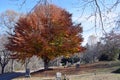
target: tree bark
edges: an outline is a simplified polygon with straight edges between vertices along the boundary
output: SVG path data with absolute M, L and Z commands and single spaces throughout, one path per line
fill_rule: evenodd
M 2 75 L 4 72 L 4 70 L 5 66 L 0 67 L 2 68 L 1 73 Z
M 49 68 L 48 63 L 49 62 L 44 62 L 44 69 L 47 70 L 48 70 L 48 66 Z
M 43 60 L 44 62 L 44 69 L 47 70 L 48 70 L 49 66 L 49 62 L 50 60 L 46 57 L 45 56 Z
M 14 70 L 14 60 L 12 58 L 11 63 L 11 72 L 15 71 Z
M 30 59 L 28 58 L 26 58 L 25 63 L 25 69 L 27 70 L 28 69 L 28 65 L 30 61 Z

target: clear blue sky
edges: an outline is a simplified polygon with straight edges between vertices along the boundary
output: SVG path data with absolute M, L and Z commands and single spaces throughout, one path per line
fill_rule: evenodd
M 8 9 L 10 9 L 21 12 L 25 11 L 29 11 L 36 3 L 38 0 L 26 0 L 26 2 L 22 7 L 21 9 L 20 5 L 22 4 L 23 0 L 1 0 L 0 3 L 0 12 L 2 12 Z M 79 1 L 76 0 L 76 2 L 72 0 L 49 0 L 51 4 L 52 3 L 55 4 L 59 6 L 68 10 L 71 10 L 74 6 L 75 8 L 75 4 Z
M 81 16 L 83 17 L 80 17 L 82 13 L 82 9 L 84 8 L 81 7 L 83 3 L 82 4 L 82 0 L 49 0 L 50 2 L 51 3 L 56 5 L 65 9 L 71 13 L 73 14 L 73 21 L 76 22 L 82 22 L 83 28 L 84 32 L 83 30 L 83 35 L 85 39 L 85 43 L 87 40 L 87 38 L 89 35 L 96 34 L 95 29 L 93 26 L 93 22 L 94 23 L 92 19 L 92 18 L 89 20 L 85 19 L 86 17 L 87 16 L 91 14 L 92 9 L 88 6 L 87 7 L 86 9 L 85 7 L 84 15 Z M 19 12 L 23 12 L 25 13 L 30 11 L 36 3 L 36 2 L 40 0 L 25 0 L 27 1 L 21 8 L 21 5 L 23 1 L 24 0 L 1 0 L 0 3 L 0 13 L 1 13 L 9 9 L 15 10 L 15 11 Z M 114 3 L 115 0 L 106 0 L 105 2 L 110 3 L 108 4 Z M 117 9 L 118 13 L 120 10 L 119 6 Z M 113 13 L 111 13 L 110 16 L 112 15 L 116 15 Z M 99 32 L 101 31 L 97 30 L 99 36 Z

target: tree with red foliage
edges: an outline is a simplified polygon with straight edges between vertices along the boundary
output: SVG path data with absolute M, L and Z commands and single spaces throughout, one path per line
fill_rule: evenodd
M 83 51 L 83 49 L 85 48 L 81 47 L 81 43 L 83 40 L 81 33 L 82 33 L 82 28 L 80 24 L 78 24 L 74 25 L 72 22 L 72 18 L 71 20 L 72 15 L 63 9 L 60 8 L 54 5 L 46 5 L 48 6 L 42 5 L 38 5 L 34 10 L 34 11 L 26 16 L 20 18 L 16 24 L 14 34 L 11 34 L 11 37 L 9 37 L 9 42 L 6 46 L 8 50 L 14 51 L 17 52 L 18 58 L 18 59 L 23 60 L 24 60 L 33 56 L 34 55 L 35 55 L 43 59 L 45 69 L 49 68 L 48 67 L 48 64 L 50 60 L 62 55 L 65 56 L 69 56 L 75 53 L 77 53 Z

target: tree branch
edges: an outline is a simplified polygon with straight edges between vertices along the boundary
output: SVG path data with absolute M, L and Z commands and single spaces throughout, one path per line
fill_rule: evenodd
M 97 1 L 98 0 L 94 0 L 99 13 L 100 20 L 102 28 L 102 29 L 104 32 L 105 34 L 106 32 L 104 28 L 102 16 L 102 13 L 99 5 Z

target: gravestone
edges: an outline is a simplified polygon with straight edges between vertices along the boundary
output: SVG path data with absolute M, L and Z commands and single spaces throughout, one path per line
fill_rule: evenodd
M 62 73 L 58 72 L 56 74 L 56 80 L 62 80 Z
M 80 64 L 78 62 L 76 65 L 76 69 L 80 69 Z
M 31 77 L 30 73 L 30 69 L 26 69 L 25 76 L 26 77 Z
M 67 65 L 67 67 L 71 67 L 71 63 L 68 62 Z

